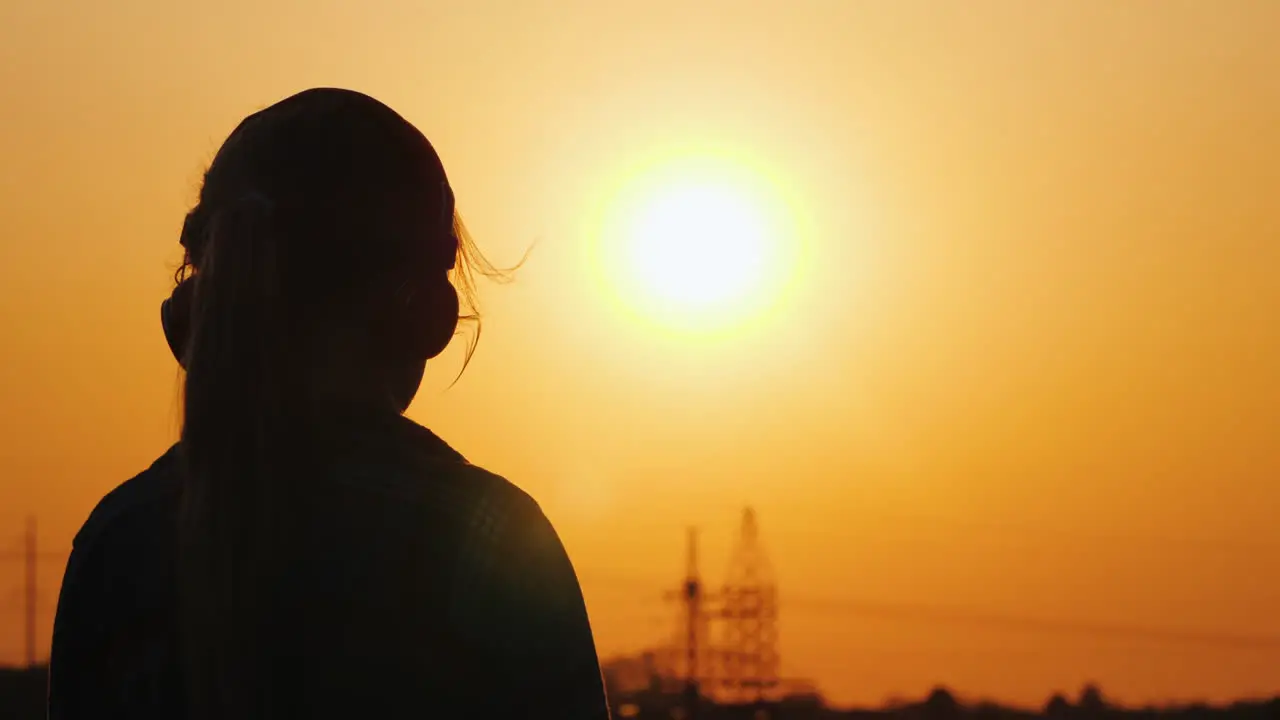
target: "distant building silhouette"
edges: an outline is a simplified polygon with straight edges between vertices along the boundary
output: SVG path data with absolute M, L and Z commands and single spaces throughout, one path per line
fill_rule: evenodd
M 703 720 L 931 720 L 940 717 L 973 720 L 1030 720 L 1034 718 L 1084 720 L 1274 720 L 1280 717 L 1280 698 L 1257 702 L 1240 702 L 1221 707 L 1194 705 L 1178 707 L 1131 709 L 1100 701 L 1105 697 L 1097 686 L 1088 686 L 1080 696 L 1089 696 L 1092 705 L 1073 705 L 1059 693 L 1050 698 L 1040 712 L 1009 707 L 990 702 L 966 705 L 947 688 L 937 687 L 920 701 L 894 703 L 894 707 L 875 709 L 845 709 L 829 707 L 816 691 L 802 685 L 792 687 L 784 683 L 779 698 L 758 706 L 719 704 L 707 698 L 699 708 Z M 681 715 L 684 700 L 681 683 L 664 682 L 652 653 L 636 657 L 617 658 L 602 663 L 614 717 L 623 720 L 670 720 Z M 0 718 L 7 720 L 45 720 L 46 667 L 29 669 L 0 669 Z
M 1052 696 L 1045 706 L 1043 713 L 1046 717 L 1054 720 L 1058 720 L 1069 717 L 1072 710 L 1070 702 L 1060 693 Z

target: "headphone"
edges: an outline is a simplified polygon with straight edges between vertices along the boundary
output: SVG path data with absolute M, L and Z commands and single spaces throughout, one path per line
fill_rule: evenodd
M 440 252 L 439 266 L 401 283 L 395 292 L 385 314 L 388 340 L 394 359 L 408 363 L 424 362 L 440 354 L 456 334 L 460 309 L 459 297 L 446 272 L 454 267 L 458 240 L 453 221 L 454 200 L 452 191 L 447 182 L 442 182 L 444 197 L 442 217 L 437 227 L 438 237 L 449 237 L 455 239 L 447 258 Z M 161 325 L 168 346 L 181 367 L 185 369 L 193 308 L 197 285 L 198 274 L 181 279 L 160 306 Z M 198 208 L 184 220 L 180 243 L 189 253 L 200 244 L 198 239 L 205 231 L 202 214 Z

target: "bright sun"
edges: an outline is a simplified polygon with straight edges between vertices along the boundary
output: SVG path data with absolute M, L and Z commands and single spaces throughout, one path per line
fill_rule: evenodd
M 745 169 L 724 164 L 688 161 L 645 174 L 619 195 L 606 220 L 602 245 L 605 278 L 616 297 L 644 320 L 672 329 L 704 332 L 726 329 L 754 319 L 776 304 L 792 263 L 788 248 L 793 244 L 778 194 L 769 192 L 764 182 Z
M 768 229 L 762 217 L 747 200 L 726 187 L 699 185 L 677 186 L 664 189 L 635 219 L 626 240 L 629 263 L 638 280 L 658 298 L 694 310 L 740 300 L 756 288 L 765 273 Z

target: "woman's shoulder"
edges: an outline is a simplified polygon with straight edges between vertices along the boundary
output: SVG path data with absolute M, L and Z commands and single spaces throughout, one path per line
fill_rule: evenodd
M 125 481 L 106 494 L 95 506 L 73 540 L 73 549 L 82 549 L 99 541 L 104 535 L 113 533 L 119 528 L 141 529 L 155 520 L 168 516 L 167 510 L 176 503 L 181 491 L 181 480 L 178 470 L 178 447 L 176 443 L 144 470 Z
M 84 712 L 112 714 L 122 706 L 160 708 L 173 699 L 165 694 L 168 686 L 151 683 L 154 678 L 165 677 L 172 660 L 165 621 L 172 596 L 170 582 L 173 564 L 172 517 L 179 498 L 181 478 L 177 471 L 176 448 L 171 448 L 147 468 L 107 493 L 97 504 L 76 535 L 60 589 L 50 664 L 50 717 L 79 717 Z M 167 712 L 158 712 L 147 717 L 172 716 Z
M 495 513 L 540 511 L 533 498 L 511 481 L 497 473 L 472 463 L 432 431 L 407 418 L 401 418 L 389 434 L 389 441 L 351 458 L 336 469 L 337 479 L 348 484 L 394 497 L 397 501 L 421 502 L 437 509 L 452 507 L 463 512 Z

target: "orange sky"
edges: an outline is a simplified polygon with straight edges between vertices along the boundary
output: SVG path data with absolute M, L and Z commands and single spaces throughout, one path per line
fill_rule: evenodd
M 1280 648 L 1203 647 L 820 612 L 813 598 L 970 607 L 989 614 L 1280 636 L 1280 531 L 1273 520 L 1280 505 L 1280 322 L 1280 135 L 1280 5 L 1269 0 L 971 2 L 504 0 L 382 2 L 372 15 L 347 2 L 287 0 L 203 2 L 0 2 L 0 478 L 0 551 L 16 547 L 26 513 L 39 514 L 45 547 L 61 549 L 101 495 L 156 457 L 174 437 L 176 372 L 156 320 L 177 254 L 176 234 L 204 163 L 243 114 L 309 85 L 345 85 L 377 95 L 420 125 L 441 151 L 476 239 L 501 263 L 540 241 L 516 284 L 487 290 L 485 338 L 462 382 L 445 392 L 459 358 L 446 355 L 410 412 L 477 462 L 507 476 L 543 502 L 580 569 L 602 653 L 635 649 L 665 631 L 660 584 L 678 579 L 685 524 L 703 526 L 708 575 L 719 578 L 742 504 L 756 505 L 784 597 L 782 650 L 787 674 L 812 676 L 837 700 L 873 702 L 947 682 L 962 693 L 1032 703 L 1093 678 L 1118 699 L 1222 698 L 1280 691 Z M 807 259 L 778 316 L 712 342 L 666 338 L 620 313 L 592 275 L 590 222 L 638 161 L 676 148 L 717 149 L 750 159 L 793 199 Z M 19 565 L 0 562 L 0 660 L 20 660 Z M 60 566 L 42 573 L 50 609 Z

